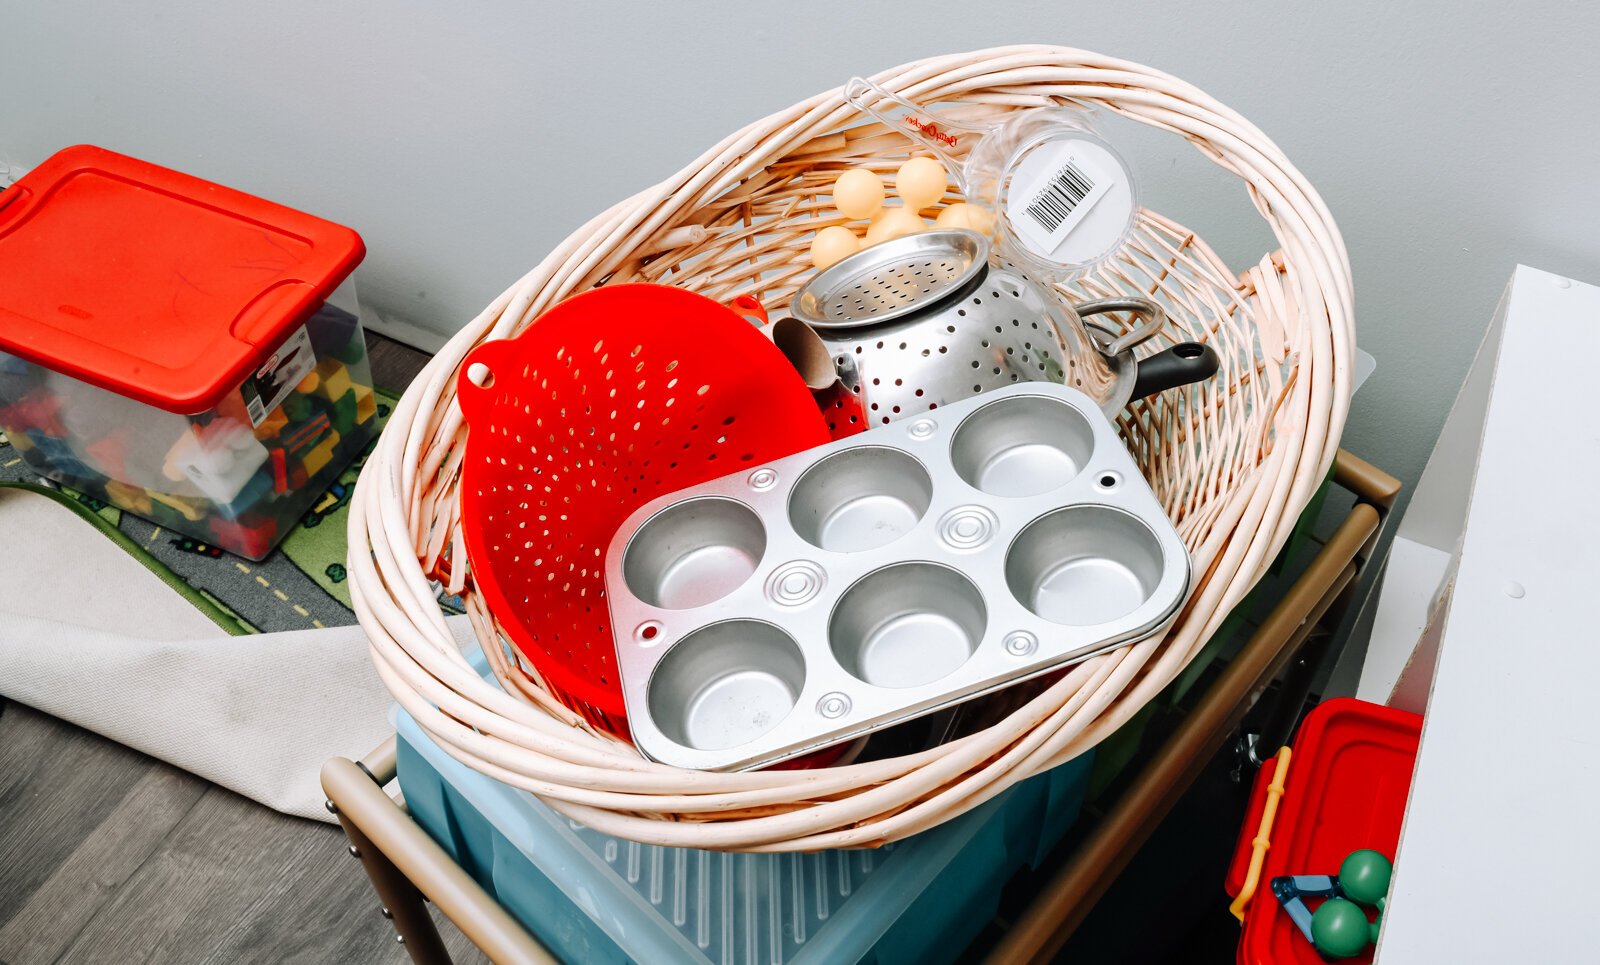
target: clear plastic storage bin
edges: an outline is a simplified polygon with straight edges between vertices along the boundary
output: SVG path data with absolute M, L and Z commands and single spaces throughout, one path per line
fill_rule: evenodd
M 348 276 L 365 252 L 356 232 L 309 215 L 97 147 L 63 149 L 0 195 L 0 428 L 35 472 L 195 539 L 257 560 L 265 556 L 371 438 L 377 410 L 358 307 Z

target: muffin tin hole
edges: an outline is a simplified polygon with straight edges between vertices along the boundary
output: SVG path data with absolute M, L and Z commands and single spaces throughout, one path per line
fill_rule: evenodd
M 1063 401 L 1043 396 L 1016 396 L 987 404 L 967 417 L 952 436 L 951 460 L 959 476 L 976 489 L 995 496 L 1022 497 L 1038 495 L 1060 487 L 1076 476 L 1093 455 L 1094 439 L 1092 427 L 1079 411 Z
M 1034 614 L 1055 624 L 1092 627 L 1131 614 L 1151 597 L 1160 581 L 1166 564 L 1160 542 L 1148 526 L 1129 513 L 1103 506 L 1077 506 L 1051 511 L 1028 524 L 1012 543 L 1006 558 L 1005 577 L 1012 594 Z
M 631 538 L 623 554 L 622 572 L 630 593 L 647 604 L 666 609 L 688 609 L 714 602 L 736 589 L 755 571 L 766 549 L 767 536 L 759 516 L 750 508 L 735 500 L 719 497 L 698 497 L 675 504 L 650 517 Z
M 893 563 L 864 577 L 842 594 L 829 621 L 829 642 L 840 667 L 861 681 L 882 688 L 908 688 L 934 682 L 957 670 L 969 660 L 985 634 L 988 613 L 982 594 L 970 579 L 950 567 L 926 562 Z
M 806 683 L 805 660 L 797 644 L 787 633 L 772 624 L 753 620 L 729 620 L 696 629 L 667 651 L 648 682 L 648 699 L 651 717 L 662 734 L 679 745 L 702 750 L 721 750 L 751 742 L 777 726 L 790 713 Z
M 915 527 L 927 511 L 932 497 L 932 479 L 920 461 L 900 450 L 866 445 L 831 454 L 808 469 L 796 483 L 789 497 L 789 518 L 796 532 L 810 544 L 829 551 L 848 553 L 875 549 L 895 541 Z

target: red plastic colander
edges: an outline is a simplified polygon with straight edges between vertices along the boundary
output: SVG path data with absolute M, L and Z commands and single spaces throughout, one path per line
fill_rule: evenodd
M 829 430 L 805 383 L 771 341 L 733 310 L 698 294 L 668 286 L 634 284 L 600 288 L 562 301 L 515 338 L 483 344 L 467 356 L 457 391 L 469 429 L 462 479 L 463 534 L 474 582 L 507 634 L 558 697 L 597 726 L 626 737 L 626 722 L 604 585 L 604 552 L 625 517 L 652 498 L 828 442 Z

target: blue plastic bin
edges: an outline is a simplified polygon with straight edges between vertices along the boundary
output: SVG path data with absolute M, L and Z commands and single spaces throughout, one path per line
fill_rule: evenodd
M 1035 866 L 1071 827 L 1082 804 L 1092 753 L 1016 786 L 973 811 L 913 838 L 873 851 L 834 851 L 803 854 L 739 854 L 648 846 L 594 832 L 558 815 L 533 796 L 479 774 L 454 760 L 427 737 L 409 715 L 396 710 L 399 779 L 411 814 L 479 883 L 558 956 L 571 963 L 626 962 L 763 963 L 934 962 L 955 960 L 994 914 L 1004 883 L 1021 868 Z

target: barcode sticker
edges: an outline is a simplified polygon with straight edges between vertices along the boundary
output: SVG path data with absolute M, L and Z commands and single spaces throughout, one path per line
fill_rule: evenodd
M 294 335 L 290 336 L 265 364 L 243 382 L 241 392 L 253 427 L 258 426 L 276 409 L 299 382 L 315 368 L 316 361 L 306 328 L 302 326 Z
M 1113 186 L 1114 178 L 1088 158 L 1079 141 L 1065 141 L 1040 148 L 1024 161 L 1013 180 L 1006 202 L 1009 218 L 1023 242 L 1041 256 L 1049 257 L 1082 221 L 1089 211 Z
M 1051 181 L 1026 208 L 1026 212 L 1045 230 L 1053 233 L 1077 209 L 1079 205 L 1096 187 L 1096 182 L 1073 161 L 1069 160 L 1060 167 Z

